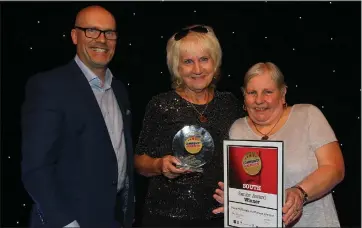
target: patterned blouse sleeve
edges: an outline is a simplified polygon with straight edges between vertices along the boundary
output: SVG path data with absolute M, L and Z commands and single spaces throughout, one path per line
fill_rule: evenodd
M 243 108 L 242 103 L 238 98 L 231 93 L 229 93 L 230 95 L 229 104 L 227 104 L 231 107 L 229 108 L 230 112 L 228 114 L 229 121 L 228 124 L 229 124 L 228 131 L 225 137 L 226 139 L 230 139 L 230 131 L 231 131 L 233 126 L 234 126 L 235 121 L 241 118 L 245 117 L 246 113 Z
M 149 102 L 146 107 L 142 128 L 139 137 L 135 150 L 135 153 L 139 155 L 146 154 L 150 156 L 152 155 L 152 149 L 150 145 L 152 145 L 153 137 L 157 129 L 157 124 L 160 117 L 160 111 L 158 110 L 159 104 L 159 100 L 154 97 L 149 101 Z
M 235 116 L 234 120 L 241 118 L 246 116 L 246 112 L 244 110 L 242 105 L 242 101 L 241 101 L 235 96 L 231 93 L 231 96 L 232 104 L 235 105 Z

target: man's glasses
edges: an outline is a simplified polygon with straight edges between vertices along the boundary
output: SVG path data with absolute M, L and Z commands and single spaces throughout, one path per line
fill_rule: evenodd
M 96 39 L 101 35 L 99 34 L 103 33 L 106 39 L 111 40 L 116 40 L 118 36 L 117 32 L 113 30 L 101 30 L 94 28 L 85 28 L 77 26 L 74 27 L 83 31 L 84 31 L 86 37 L 94 39 Z
M 177 41 L 185 37 L 189 32 L 190 31 L 192 31 L 200 33 L 207 33 L 209 32 L 207 28 L 204 26 L 197 26 L 190 28 L 181 30 L 181 31 L 175 34 L 174 39 Z

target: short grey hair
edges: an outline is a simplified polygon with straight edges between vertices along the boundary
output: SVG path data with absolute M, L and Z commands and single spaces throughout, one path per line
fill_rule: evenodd
M 244 80 L 242 88 L 241 88 L 244 95 L 245 95 L 247 85 L 250 80 L 254 77 L 262 74 L 268 71 L 276 84 L 278 89 L 282 92 L 283 96 L 285 93 L 287 86 L 284 80 L 284 76 L 280 69 L 273 63 L 271 62 L 260 62 L 255 64 L 251 67 L 249 69 L 246 73 L 244 77 Z

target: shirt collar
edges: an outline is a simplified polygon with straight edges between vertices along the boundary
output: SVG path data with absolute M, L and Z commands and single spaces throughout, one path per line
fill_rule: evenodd
M 74 59 L 77 64 L 80 68 L 90 84 L 92 88 L 102 91 L 103 91 L 107 90 L 111 88 L 111 85 L 113 76 L 109 68 L 107 68 L 105 75 L 105 80 L 104 85 L 102 88 L 102 83 L 99 77 L 93 72 L 82 62 L 78 56 L 77 54 Z

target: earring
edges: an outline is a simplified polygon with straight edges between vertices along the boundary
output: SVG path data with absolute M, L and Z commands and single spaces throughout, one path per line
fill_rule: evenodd
M 289 106 L 288 105 L 286 101 L 283 105 L 285 109 Z
M 243 106 L 243 110 L 246 111 L 246 108 L 244 103 Z

